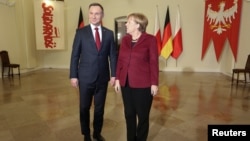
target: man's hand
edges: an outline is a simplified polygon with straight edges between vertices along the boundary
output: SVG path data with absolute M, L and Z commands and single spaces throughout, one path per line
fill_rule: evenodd
M 71 78 L 71 85 L 76 88 L 78 88 L 78 79 L 76 78 Z
M 115 77 L 111 77 L 110 81 L 110 85 L 113 87 L 115 84 Z

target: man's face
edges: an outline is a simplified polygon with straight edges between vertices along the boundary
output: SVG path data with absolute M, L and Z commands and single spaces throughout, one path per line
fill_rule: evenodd
M 92 24 L 97 26 L 100 25 L 101 22 L 103 17 L 103 13 L 102 9 L 98 6 L 91 6 L 89 9 L 89 22 Z

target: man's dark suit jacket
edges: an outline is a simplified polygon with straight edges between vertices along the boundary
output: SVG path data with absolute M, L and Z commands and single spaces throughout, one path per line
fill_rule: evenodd
M 77 30 L 75 36 L 71 57 L 70 72 L 70 78 L 78 78 L 80 82 L 81 81 L 87 83 L 92 83 L 96 81 L 97 77 L 99 77 L 99 79 L 98 79 L 100 83 L 109 81 L 110 79 L 110 75 L 115 78 L 115 73 L 117 56 L 117 52 L 116 47 L 114 42 L 114 38 L 113 31 L 110 30 L 104 27 L 101 27 L 102 31 L 102 36 L 101 47 L 100 51 L 97 50 L 94 37 L 90 25 L 88 25 L 83 28 Z
M 159 66 L 158 65 L 158 51 L 157 47 L 156 38 L 155 37 L 151 35 L 146 33 L 142 33 L 142 35 L 134 46 L 132 46 L 132 39 L 131 35 L 127 34 L 127 35 L 123 37 L 120 48 L 117 66 L 116 75 L 116 79 L 120 81 L 120 86 L 125 86 L 128 77 L 129 85 L 130 87 L 135 88 L 142 88 L 151 87 L 151 85 L 158 85 Z

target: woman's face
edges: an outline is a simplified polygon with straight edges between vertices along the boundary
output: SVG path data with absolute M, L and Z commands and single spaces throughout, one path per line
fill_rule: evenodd
M 135 33 L 133 32 L 138 31 L 139 25 L 139 24 L 135 22 L 133 17 L 129 17 L 126 24 L 127 33 L 130 34 Z

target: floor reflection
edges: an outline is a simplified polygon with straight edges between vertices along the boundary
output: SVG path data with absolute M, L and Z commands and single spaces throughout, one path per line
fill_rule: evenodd
M 207 115 L 212 117 L 223 122 L 227 123 L 231 121 L 232 121 L 232 115 L 233 101 L 231 96 L 227 94 L 228 95 L 218 96 L 221 92 L 220 87 L 216 82 L 214 85 L 214 86 L 208 88 L 204 88 L 204 86 L 201 86 L 199 92 L 198 99 L 199 103 L 198 110 L 198 115 Z
M 250 84 L 231 85 L 231 78 L 220 73 L 208 73 L 160 72 L 159 94 L 154 97 L 150 117 L 150 129 L 148 141 L 164 141 L 168 140 L 181 141 L 207 141 L 207 124 L 250 124 L 250 115 L 249 111 L 250 97 Z M 44 69 L 27 73 L 21 75 L 20 79 L 15 75 L 13 79 L 3 78 L 0 82 L 0 140 L 7 141 L 80 141 L 83 139 L 80 133 L 78 108 L 79 102 L 78 90 L 71 88 L 68 77 L 69 73 L 67 69 Z M 126 141 L 126 128 L 121 95 L 115 93 L 113 88 L 109 86 L 105 110 L 104 127 L 102 133 L 106 140 L 111 141 Z
M 174 110 L 176 110 L 178 107 L 180 97 L 179 92 L 179 90 L 175 83 L 174 85 L 168 86 L 167 84 L 163 84 L 165 85 L 159 86 L 159 93 L 154 98 L 153 107 L 158 110 L 162 112 L 162 113 L 166 113 L 169 109 Z

